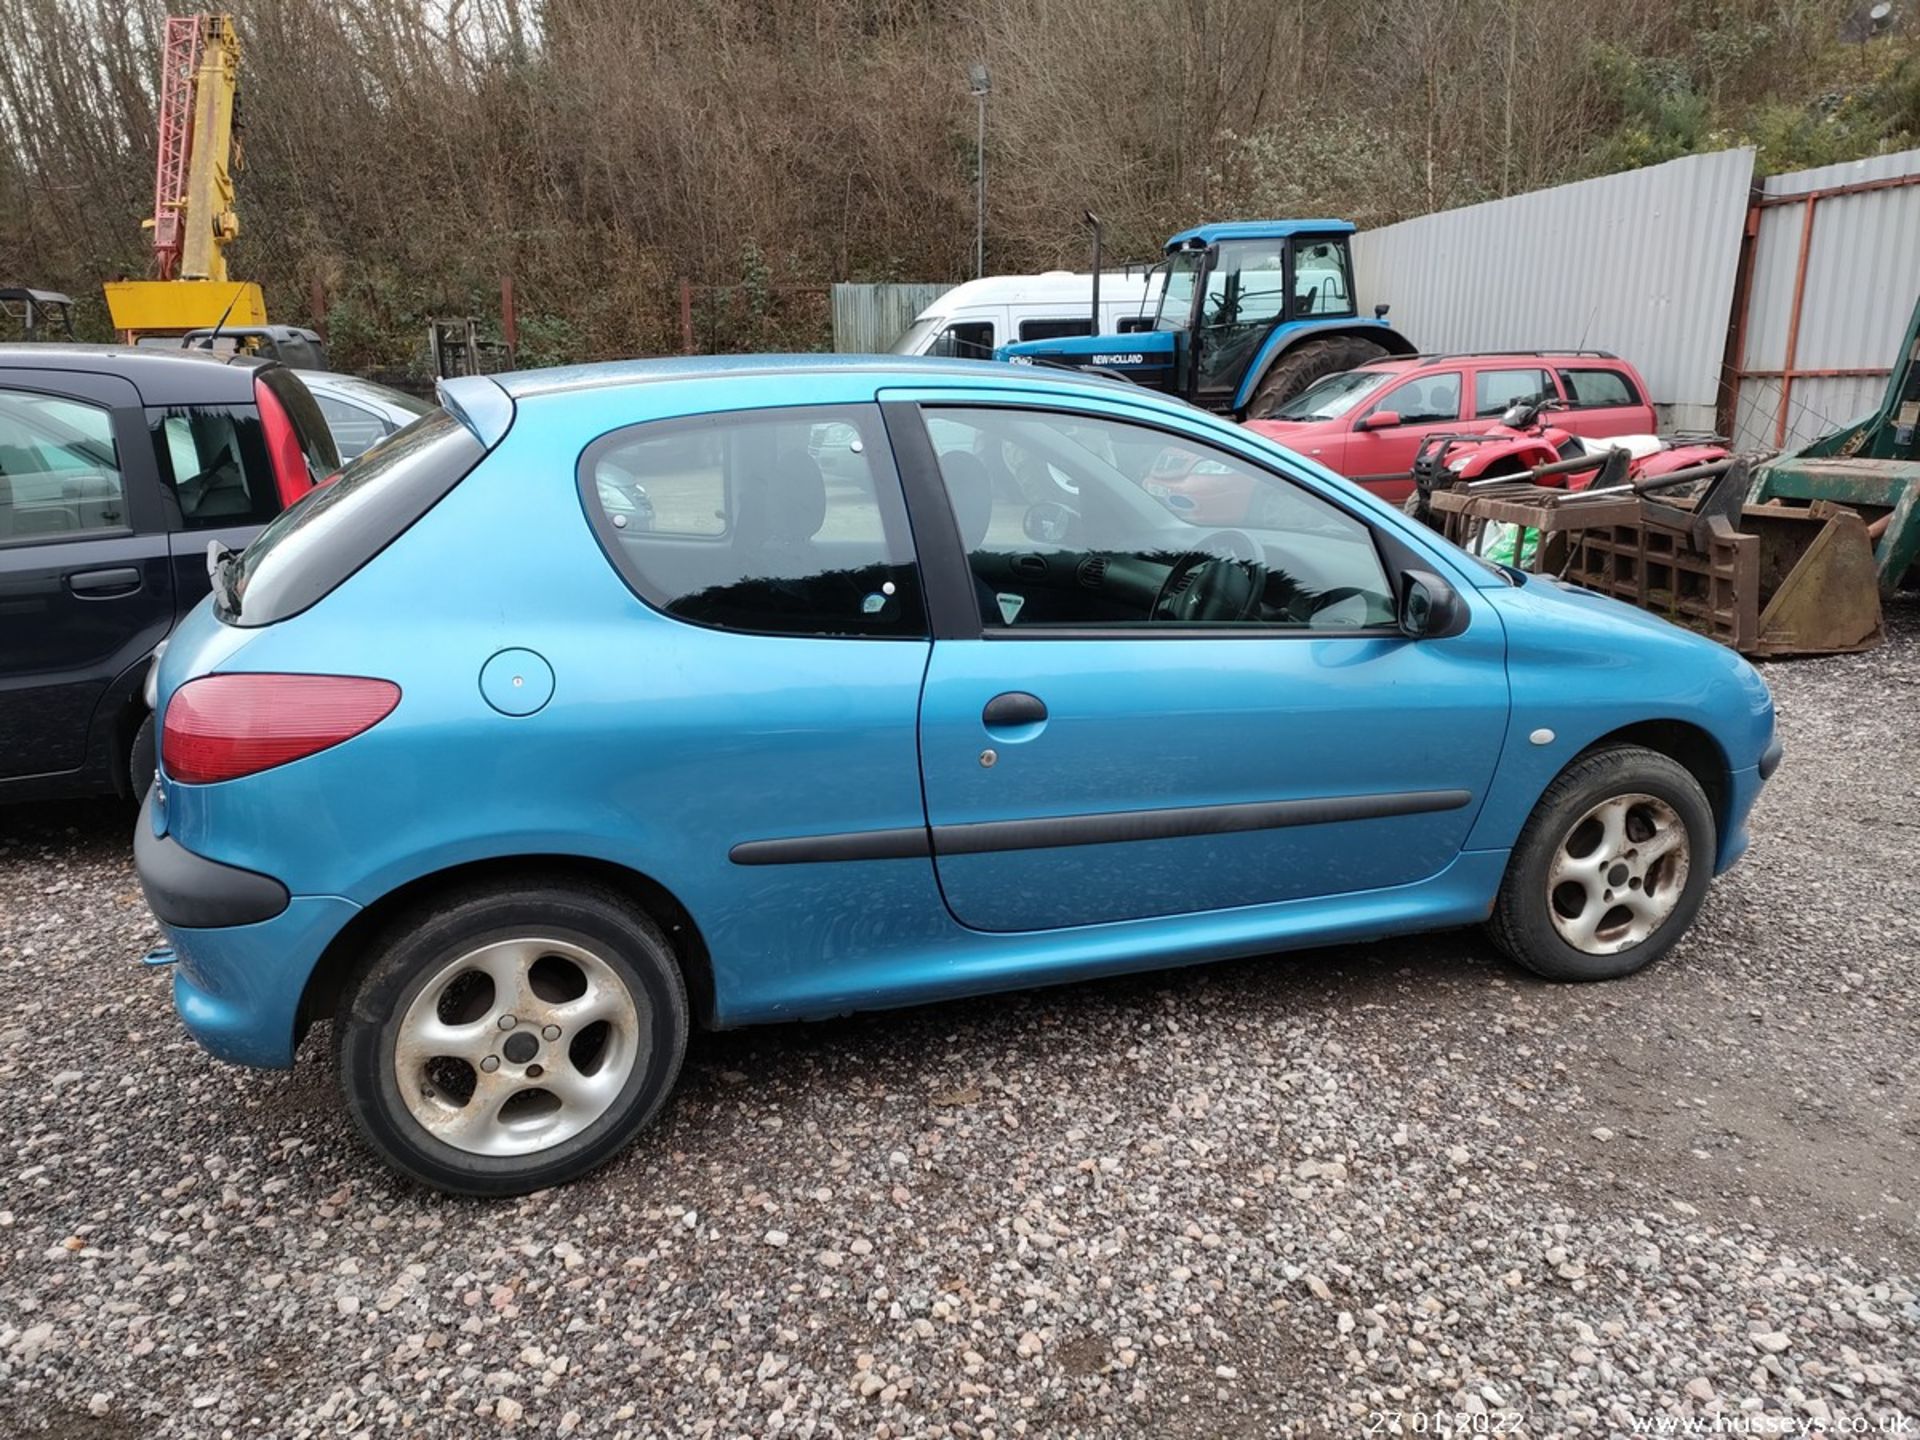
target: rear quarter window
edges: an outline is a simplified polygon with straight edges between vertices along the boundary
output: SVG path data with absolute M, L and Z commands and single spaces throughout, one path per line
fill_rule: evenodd
M 613 566 L 641 600 L 672 617 L 714 629 L 776 635 L 893 638 L 925 637 L 927 626 L 901 488 L 877 405 L 858 405 L 737 412 L 645 423 L 607 434 L 586 448 L 578 477 L 589 521 Z
M 1607 368 L 1570 369 L 1559 371 L 1569 405 L 1576 408 L 1620 407 L 1638 406 L 1641 402 L 1637 390 L 1622 372 Z
M 425 514 L 477 465 L 487 451 L 469 430 L 449 413 L 440 409 L 378 443 L 345 468 L 334 481 L 314 490 L 271 522 L 232 565 L 228 583 L 215 586 L 216 612 L 227 623 L 250 627 L 271 624 L 305 610 L 336 588 Z

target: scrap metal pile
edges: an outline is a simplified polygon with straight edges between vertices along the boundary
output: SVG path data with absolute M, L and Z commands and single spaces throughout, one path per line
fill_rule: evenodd
M 1920 308 L 1917 304 L 1882 403 L 1875 412 L 1792 452 L 1770 457 L 1732 455 L 1664 473 L 1636 473 L 1636 458 L 1625 448 L 1598 445 L 1587 453 L 1522 472 L 1446 485 L 1445 447 L 1436 452 L 1421 482 L 1426 517 L 1450 538 L 1475 553 L 1495 553 L 1521 569 L 1550 575 L 1622 599 L 1754 656 L 1829 654 L 1871 649 L 1883 639 L 1882 598 L 1915 581 L 1920 562 Z

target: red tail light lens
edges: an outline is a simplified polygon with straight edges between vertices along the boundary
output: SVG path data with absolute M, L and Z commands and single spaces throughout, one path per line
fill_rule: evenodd
M 277 494 L 282 508 L 290 506 L 314 487 L 314 480 L 297 432 L 284 404 L 263 381 L 256 380 L 254 388 L 263 431 L 275 478 Z
M 174 692 L 166 706 L 162 739 L 162 764 L 169 778 L 184 783 L 211 783 L 250 775 L 327 749 L 366 731 L 394 710 L 402 693 L 391 681 L 357 677 L 237 673 L 212 675 L 190 681 Z

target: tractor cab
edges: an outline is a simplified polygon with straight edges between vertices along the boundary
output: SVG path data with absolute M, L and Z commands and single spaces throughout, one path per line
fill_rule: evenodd
M 1334 219 L 1206 224 L 1171 237 L 1157 270 L 1165 275 L 1152 328 L 1125 333 L 1060 338 L 1007 345 L 995 357 L 1012 363 L 1062 366 L 1113 375 L 1238 418 L 1262 418 L 1315 379 L 1390 355 L 1414 353 L 1415 347 L 1384 321 L 1385 306 L 1371 319 L 1358 316 L 1349 241 L 1353 225 Z

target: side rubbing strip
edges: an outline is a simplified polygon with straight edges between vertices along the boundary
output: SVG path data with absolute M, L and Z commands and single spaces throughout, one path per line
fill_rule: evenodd
M 1472 801 L 1471 791 L 1454 789 L 1101 813 L 1083 815 L 933 826 L 931 854 L 947 856 L 1235 833 L 1461 809 Z M 916 828 L 895 829 L 743 842 L 733 847 L 729 856 L 736 865 L 761 865 L 920 857 L 929 855 L 928 831 Z
M 1472 798 L 1467 790 L 1440 790 L 1343 797 L 1115 812 L 1086 815 L 938 826 L 933 831 L 935 853 L 942 856 L 1234 833 L 1450 810 L 1466 806 Z
M 729 856 L 733 863 L 748 866 L 924 857 L 930 853 L 927 829 L 914 827 L 740 842 L 731 848 Z

